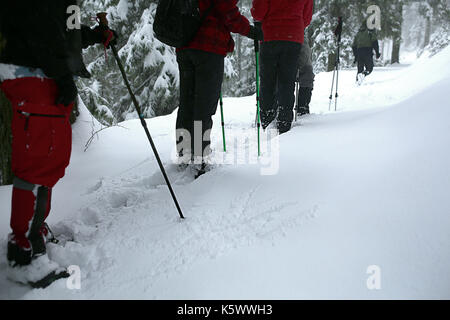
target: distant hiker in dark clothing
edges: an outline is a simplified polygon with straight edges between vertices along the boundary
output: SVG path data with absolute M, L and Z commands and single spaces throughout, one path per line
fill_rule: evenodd
M 77 93 L 74 76 L 91 77 L 82 60 L 81 49 L 97 43 L 104 43 L 113 36 L 105 30 L 97 29 L 93 30 L 86 26 L 68 31 L 67 22 L 70 15 L 66 13 L 68 6 L 77 5 L 76 0 L 40 1 L 30 1 L 16 0 L 3 2 L 0 6 L 0 32 L 4 41 L 0 56 L 0 88 L 10 101 L 13 110 L 12 127 L 12 170 L 15 176 L 13 183 L 12 197 L 11 224 L 12 231 L 8 240 L 7 257 L 14 279 L 25 283 L 37 281 L 40 273 L 55 272 L 55 263 L 50 261 L 46 253 L 46 237 L 50 231 L 44 221 L 50 213 L 52 188 L 63 177 L 71 156 L 71 129 L 69 118 Z
M 290 130 L 293 119 L 293 108 L 295 100 L 294 91 L 298 63 L 301 47 L 304 41 L 304 29 L 311 23 L 313 8 L 313 0 L 281 0 L 277 1 L 261 0 L 253 0 L 253 5 L 251 12 L 254 19 L 262 23 L 262 29 L 264 33 L 264 41 L 261 47 L 260 57 L 261 65 L 261 85 L 260 89 L 261 105 L 260 115 L 263 129 L 267 128 L 271 122 L 277 118 L 277 127 L 280 134 Z
M 304 42 L 300 51 L 299 64 L 297 76 L 297 82 L 299 83 L 298 102 L 298 108 L 297 112 L 300 116 L 306 114 L 310 114 L 309 104 L 311 100 L 314 83 L 315 75 L 313 71 L 312 61 L 311 56 L 311 50 L 307 42 Z
M 357 62 L 358 66 L 358 71 L 356 79 L 357 81 L 361 81 L 364 77 L 372 73 L 374 67 L 373 56 L 373 51 L 375 51 L 377 60 L 381 55 L 379 51 L 379 45 L 375 29 L 369 30 L 366 22 L 364 22 L 355 37 L 352 47 L 355 58 L 355 62 Z
M 199 0 L 200 15 L 210 10 L 203 23 L 193 40 L 185 47 L 177 50 L 177 58 L 180 75 L 180 104 L 176 121 L 177 137 L 177 148 L 180 164 L 185 165 L 191 163 L 196 177 L 209 170 L 207 157 L 211 154 L 210 144 L 210 132 L 213 125 L 212 117 L 216 111 L 221 89 L 224 71 L 224 58 L 226 54 L 234 50 L 234 42 L 229 32 L 238 33 L 253 39 L 262 39 L 262 31 L 258 31 L 239 11 L 236 0 Z

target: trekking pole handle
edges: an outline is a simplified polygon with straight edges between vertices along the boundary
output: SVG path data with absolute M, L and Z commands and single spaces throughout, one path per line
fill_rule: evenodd
M 336 37 L 340 37 L 342 33 L 343 22 L 343 18 L 341 17 L 342 16 L 338 17 L 338 24 L 334 32 L 334 33 Z

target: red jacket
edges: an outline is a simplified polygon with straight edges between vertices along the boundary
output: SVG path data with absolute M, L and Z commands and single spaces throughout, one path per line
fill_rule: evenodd
M 313 11 L 313 0 L 253 0 L 253 6 L 251 10 L 252 15 L 255 20 L 262 22 L 262 27 L 264 34 L 264 41 L 282 40 L 303 43 L 304 41 L 304 30 L 311 22 Z
M 238 0 L 199 0 L 200 13 L 203 14 L 214 2 L 214 7 L 205 20 L 194 39 L 192 41 L 186 48 L 196 49 L 219 54 L 224 55 L 234 50 L 234 42 L 229 32 L 238 33 L 245 36 L 248 35 L 250 28 L 250 22 L 242 15 L 241 15 L 237 6 Z

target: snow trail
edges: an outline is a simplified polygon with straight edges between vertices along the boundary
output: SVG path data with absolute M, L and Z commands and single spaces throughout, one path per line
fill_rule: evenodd
M 169 116 L 148 120 L 149 127 L 187 220 L 180 221 L 171 198 L 138 120 L 127 121 L 116 127 L 101 131 L 84 153 L 84 145 L 92 132 L 92 119 L 82 109 L 82 116 L 74 127 L 74 153 L 66 177 L 56 186 L 50 222 L 54 232 L 68 238 L 62 244 L 49 246 L 50 257 L 62 265 L 78 265 L 82 272 L 82 290 L 68 290 L 62 280 L 45 290 L 33 290 L 12 284 L 5 279 L 6 258 L 6 240 L 0 247 L 0 298 L 52 299 L 203 299 L 245 298 L 249 299 L 348 298 L 449 298 L 450 239 L 448 234 L 450 201 L 446 193 L 450 186 L 448 164 L 450 160 L 450 110 L 446 95 L 450 82 L 450 71 L 444 67 L 450 57 L 450 47 L 431 59 L 421 61 L 419 65 L 375 69 L 360 88 L 354 84 L 355 70 L 343 70 L 338 113 L 327 113 L 331 73 L 318 75 L 311 108 L 314 114 L 301 118 L 289 133 L 277 138 L 264 133 L 263 137 L 279 147 L 279 170 L 273 175 L 261 175 L 261 165 L 256 160 L 255 97 L 225 99 L 225 116 L 229 154 L 223 156 L 220 114 L 216 115 L 212 137 L 216 160 L 224 158 L 229 161 L 194 181 L 190 175 L 178 171 L 171 161 L 174 147 L 175 112 Z M 366 289 L 367 267 L 374 263 L 383 269 L 383 290 L 373 292 Z M 9 212 L 10 187 L 0 187 L 0 196 L 5 212 Z M 0 232 L 6 238 L 9 214 L 3 214 Z M 432 74 L 425 82 L 423 73 L 431 70 Z M 267 156 L 270 143 L 262 143 Z

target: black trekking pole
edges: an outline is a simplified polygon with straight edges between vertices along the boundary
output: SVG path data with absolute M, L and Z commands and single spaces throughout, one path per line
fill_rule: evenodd
M 337 111 L 337 101 L 339 96 L 338 93 L 339 70 L 340 58 L 340 47 L 342 30 L 343 20 L 342 22 L 342 17 L 338 17 L 338 25 L 335 30 L 334 33 L 337 39 L 337 51 L 335 59 L 335 64 L 333 72 L 332 86 L 330 96 L 329 110 L 330 112 L 333 95 L 334 85 L 335 75 L 336 77 L 336 84 L 335 105 L 335 111 Z
M 220 102 L 221 121 L 222 129 L 223 143 L 223 147 L 225 153 L 226 151 L 226 146 L 225 129 L 224 115 L 223 108 L 223 99 L 222 92 L 220 92 L 219 100 Z
M 331 111 L 331 107 L 333 95 L 335 79 L 336 71 L 336 67 L 334 67 L 333 72 L 332 85 L 330 94 L 329 99 L 329 111 Z
M 180 206 L 178 202 L 169 180 L 152 138 L 149 131 L 145 120 L 138 102 L 132 90 L 128 80 L 124 69 L 115 46 L 110 44 L 113 54 L 120 70 L 124 81 L 127 88 L 132 99 L 134 105 L 138 114 L 139 118 L 144 129 L 159 166 L 170 192 L 181 219 L 184 219 L 184 217 Z M 106 17 L 107 13 L 98 13 L 97 17 L 101 26 L 108 28 L 108 22 Z
M 297 78 L 295 84 L 295 98 L 294 115 L 294 120 L 296 123 L 297 119 L 299 110 L 299 92 L 300 88 L 299 77 L 300 76 L 299 74 L 300 70 L 298 68 L 297 74 Z
M 260 89 L 259 68 L 259 55 L 260 47 L 259 42 L 258 40 L 254 40 L 255 53 L 256 65 L 256 94 L 257 106 L 256 121 L 257 125 L 258 147 L 258 156 L 259 158 L 261 154 L 260 135 L 261 120 L 260 115 Z
M 335 105 L 335 111 L 337 111 L 338 94 L 339 76 L 340 57 L 340 48 L 341 40 L 342 22 L 341 17 L 340 19 L 340 26 L 338 38 L 337 52 L 336 65 L 336 86 Z

